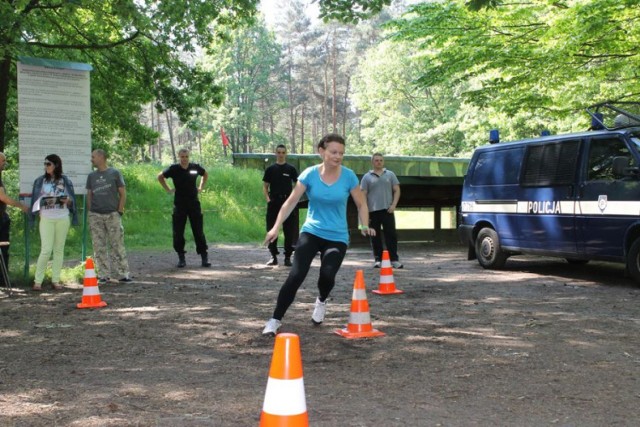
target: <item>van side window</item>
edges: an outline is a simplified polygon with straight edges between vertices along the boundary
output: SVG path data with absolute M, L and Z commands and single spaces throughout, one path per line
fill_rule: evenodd
M 537 145 L 530 145 L 527 150 L 522 178 L 522 185 L 531 187 L 542 186 L 555 186 L 572 184 L 574 180 L 577 163 L 580 141 L 578 140 L 569 140 Z
M 523 148 L 519 147 L 516 148 L 484 152 L 478 156 L 474 170 L 471 185 L 477 186 L 486 185 L 500 185 L 517 184 Z
M 633 158 L 624 141 L 615 138 L 602 139 L 592 140 L 590 144 L 588 163 L 588 170 L 587 177 L 588 181 L 601 180 L 609 181 L 621 178 L 614 176 L 613 169 L 613 158 L 617 156 L 625 156 L 629 158 L 631 163 Z

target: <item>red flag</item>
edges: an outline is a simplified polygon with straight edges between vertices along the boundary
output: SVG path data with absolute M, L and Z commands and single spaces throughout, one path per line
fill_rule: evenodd
M 229 142 L 229 140 L 222 127 L 221 129 L 221 135 L 222 143 L 223 147 L 226 147 L 230 145 Z

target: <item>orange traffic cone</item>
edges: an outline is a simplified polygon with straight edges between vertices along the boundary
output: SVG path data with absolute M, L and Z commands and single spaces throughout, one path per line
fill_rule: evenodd
M 362 270 L 357 270 L 354 285 L 349 323 L 346 328 L 334 330 L 334 332 L 342 337 L 350 339 L 357 338 L 364 338 L 384 336 L 385 334 L 379 330 L 373 329 L 370 318 L 369 307 L 366 295 L 364 275 Z
M 396 288 L 394 279 L 393 274 L 393 269 L 390 261 L 389 252 L 386 250 L 384 250 L 382 256 L 382 260 L 380 272 L 379 287 L 377 290 L 373 290 L 372 292 L 380 295 L 401 294 L 405 292 Z
M 107 306 L 106 302 L 101 300 L 97 279 L 95 272 L 93 260 L 89 257 L 88 257 L 85 264 L 85 273 L 83 290 L 82 301 L 81 303 L 77 304 L 77 308 L 98 308 Z
M 265 395 L 260 422 L 260 427 L 305 427 L 309 425 L 304 388 L 300 346 L 300 341 L 298 335 L 290 333 L 281 333 L 276 336 L 274 350 Z

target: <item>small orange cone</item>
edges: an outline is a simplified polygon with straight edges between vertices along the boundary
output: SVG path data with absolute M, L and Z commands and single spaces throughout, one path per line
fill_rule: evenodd
M 335 333 L 347 339 L 361 338 L 378 337 L 386 335 L 379 330 L 373 329 L 370 318 L 369 307 L 366 294 L 364 275 L 362 270 L 357 270 L 354 285 L 349 323 L 346 328 L 334 330 Z
M 260 427 L 305 427 L 309 425 L 306 405 L 300 347 L 300 341 L 298 335 L 290 333 L 281 333 L 276 336 L 275 343 L 260 421 Z
M 98 308 L 107 306 L 106 302 L 101 300 L 97 279 L 95 272 L 93 260 L 89 257 L 88 257 L 85 264 L 85 273 L 83 291 L 82 299 L 81 303 L 77 304 L 77 308 Z
M 390 261 L 389 252 L 386 250 L 384 250 L 382 256 L 382 260 L 380 272 L 379 287 L 377 290 L 373 290 L 372 292 L 380 295 L 400 294 L 404 293 L 404 291 L 397 289 L 395 285 L 395 281 L 393 275 L 393 269 Z

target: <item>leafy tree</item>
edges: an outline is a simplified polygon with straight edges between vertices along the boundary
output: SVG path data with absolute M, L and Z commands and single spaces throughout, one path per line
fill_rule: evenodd
M 211 102 L 221 102 L 221 88 L 213 84 L 213 76 L 194 65 L 193 57 L 199 46 L 207 46 L 216 36 L 215 25 L 234 25 L 252 18 L 258 0 L 222 0 L 214 2 L 195 0 L 147 0 L 113 0 L 91 1 L 65 0 L 0 0 L 0 140 L 0 151 L 8 140 L 16 134 L 16 59 L 21 55 L 89 63 L 93 66 L 92 79 L 92 120 L 95 140 L 106 140 L 113 137 L 115 130 L 120 139 L 137 144 L 147 143 L 154 136 L 153 132 L 139 123 L 138 116 L 144 103 L 156 100 L 159 110 L 172 109 L 186 122 L 196 106 Z
M 393 0 L 320 0 L 320 16 L 326 20 L 335 20 L 347 23 L 349 22 L 354 23 L 363 19 L 369 18 L 380 12 L 386 6 L 391 4 Z
M 260 132 L 260 121 L 262 113 L 258 107 L 267 105 L 274 97 L 274 88 L 270 80 L 278 66 L 280 57 L 280 46 L 276 43 L 273 35 L 266 28 L 262 21 L 251 26 L 232 29 L 225 35 L 225 39 L 214 42 L 209 49 L 209 55 L 206 61 L 208 67 L 220 78 L 217 83 L 226 88 L 226 98 L 224 102 L 225 116 L 222 120 L 222 124 L 229 125 L 232 148 L 234 152 L 251 152 L 255 145 L 266 145 L 268 137 Z
M 442 86 L 426 88 L 416 85 L 416 80 L 420 74 L 420 57 L 414 55 L 417 43 L 385 41 L 369 50 L 354 79 L 354 102 L 361 114 L 361 145 L 358 150 L 364 154 L 379 151 L 389 154 L 404 155 L 442 155 L 449 156 L 457 153 L 461 149 L 456 145 L 462 142 L 457 114 L 461 107 L 461 103 L 454 89 Z
M 623 100 L 637 96 L 640 92 L 637 74 L 640 58 L 636 52 L 640 37 L 638 0 L 599 0 L 565 1 L 532 0 L 528 2 L 465 2 L 460 0 L 416 4 L 412 12 L 392 25 L 395 40 L 412 41 L 418 44 L 422 60 L 417 83 L 424 89 L 446 86 L 460 87 L 464 101 L 487 112 L 486 118 L 509 117 L 514 129 L 531 130 L 531 125 L 526 125 L 528 116 L 535 116 L 553 128 L 568 130 L 587 129 L 588 117 L 584 113 L 571 120 L 585 106 L 608 99 Z
M 305 10 L 308 4 L 304 1 L 296 0 L 292 1 L 280 1 L 283 8 L 283 15 L 277 26 L 278 39 L 282 45 L 282 76 L 288 109 L 290 152 L 294 153 L 298 151 L 297 139 L 300 141 L 300 152 L 304 153 L 305 125 L 305 119 L 309 116 L 313 117 L 313 108 L 309 108 L 310 101 L 314 98 L 313 91 L 313 84 L 319 75 L 317 68 L 318 64 L 319 40 L 322 34 L 318 29 L 312 27 L 310 18 L 306 15 Z

